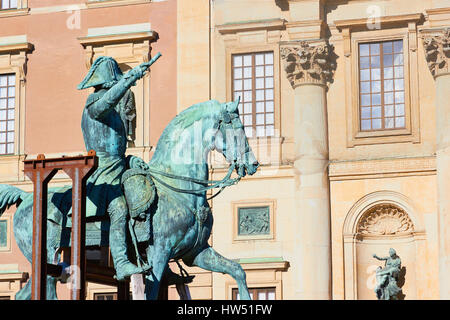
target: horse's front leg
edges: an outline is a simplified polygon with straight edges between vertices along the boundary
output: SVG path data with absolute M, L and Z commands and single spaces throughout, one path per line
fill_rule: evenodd
M 241 266 L 237 263 L 222 256 L 212 248 L 208 246 L 199 253 L 194 259 L 192 264 L 201 268 L 215 272 L 219 272 L 228 274 L 236 280 L 238 287 L 240 298 L 242 300 L 251 300 L 251 299 L 246 282 L 246 275 L 244 271 Z
M 147 251 L 147 255 L 151 261 L 152 267 L 150 275 L 146 275 L 146 283 L 145 288 L 146 296 L 146 300 L 157 300 L 159 293 L 161 281 L 164 274 L 167 268 L 171 250 L 168 248 L 166 248 L 160 244 L 155 244 L 155 247 L 150 247 Z

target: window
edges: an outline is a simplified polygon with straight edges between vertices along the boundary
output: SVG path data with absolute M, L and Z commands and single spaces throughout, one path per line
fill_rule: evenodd
M 94 300 L 117 300 L 117 293 L 95 293 L 94 296 Z
M 18 0 L 0 0 L 1 1 L 1 5 L 0 9 L 17 9 L 18 7 Z
M 276 288 L 274 287 L 269 287 L 265 288 L 249 288 L 249 292 L 252 300 L 275 300 L 275 292 Z M 239 300 L 240 298 L 239 293 L 237 288 L 233 288 L 232 291 L 232 300 Z
M 232 88 L 233 96 L 235 100 L 240 97 L 239 111 L 246 135 L 250 138 L 255 137 L 274 136 L 274 58 L 273 52 L 257 52 L 259 53 L 237 54 L 232 55 Z
M 369 43 L 359 43 L 360 95 L 360 125 L 362 131 L 394 129 L 405 128 L 405 95 L 404 72 L 403 40 Z
M 0 248 L 7 248 L 8 246 L 8 221 L 6 220 L 0 220 Z
M 15 85 L 16 81 L 16 77 L 15 74 L 4 74 L 0 76 L 0 155 L 10 154 L 14 154 L 14 144 L 15 122 L 15 107 L 16 89 Z

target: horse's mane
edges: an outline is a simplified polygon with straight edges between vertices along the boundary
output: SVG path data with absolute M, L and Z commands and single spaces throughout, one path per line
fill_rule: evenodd
M 179 113 L 165 128 L 158 142 L 153 156 L 150 162 L 151 166 L 160 160 L 159 158 L 171 150 L 173 146 L 177 141 L 173 141 L 171 135 L 176 130 L 183 130 L 192 126 L 197 121 L 201 119 L 211 118 L 212 117 L 217 118 L 221 111 L 221 103 L 216 100 L 209 100 L 209 101 L 198 103 L 193 105 Z

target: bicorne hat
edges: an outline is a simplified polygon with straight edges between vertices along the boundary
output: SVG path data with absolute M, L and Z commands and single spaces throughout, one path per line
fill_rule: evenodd
M 101 56 L 95 60 L 88 73 L 81 83 L 78 85 L 77 89 L 80 90 L 85 89 L 91 87 L 102 85 L 109 88 L 122 78 L 123 74 L 119 67 L 118 63 L 111 57 Z

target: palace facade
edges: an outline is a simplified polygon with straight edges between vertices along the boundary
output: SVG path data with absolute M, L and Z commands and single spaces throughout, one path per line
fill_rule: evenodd
M 246 272 L 248 285 L 254 299 L 375 299 L 376 269 L 385 264 L 372 256 L 387 256 L 391 247 L 403 261 L 398 283 L 402 290 L 399 299 L 450 299 L 450 71 L 450 0 L 401 0 L 379 1 L 317 0 L 193 0 L 185 1 L 107 0 L 101 1 L 3 0 L 0 12 L 0 156 L 0 181 L 31 191 L 32 185 L 22 172 L 22 161 L 43 152 L 47 157 L 85 152 L 80 127 L 81 111 L 88 93 L 75 90 L 97 55 L 109 55 L 117 59 L 125 71 L 160 51 L 164 55 L 152 68 L 152 72 L 133 89 L 136 96 L 136 133 L 128 151 L 148 160 L 165 125 L 178 113 L 193 104 L 211 99 L 223 102 L 240 98 L 240 116 L 254 153 L 261 164 L 257 173 L 226 189 L 211 201 L 214 225 L 210 243 L 219 253 L 240 263 Z M 12 231 L 13 207 L 0 217 L 0 297 L 12 297 L 25 282 L 31 268 L 16 246 Z M 189 286 L 192 299 L 238 299 L 236 282 L 230 276 L 185 267 L 196 278 Z M 114 288 L 89 283 L 88 299 L 113 299 Z M 214 152 L 211 156 L 211 179 L 221 180 L 227 171 L 227 164 Z M 58 175 L 54 185 L 64 185 L 71 180 Z M 169 298 L 178 299 L 176 288 L 169 287 Z M 66 290 L 60 285 L 61 298 Z

